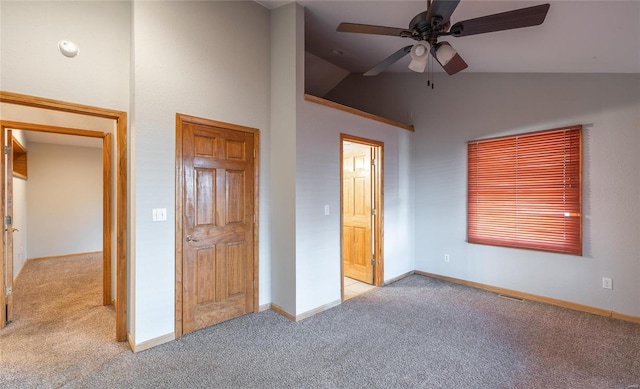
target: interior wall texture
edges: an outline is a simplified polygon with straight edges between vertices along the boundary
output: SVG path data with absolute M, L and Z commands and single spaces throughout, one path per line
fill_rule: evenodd
M 304 100 L 298 109 L 297 154 L 296 216 L 297 314 L 301 314 L 322 306 L 334 304 L 340 301 L 341 287 L 340 153 L 341 145 L 340 134 L 348 134 L 384 143 L 384 215 L 383 220 L 384 280 L 389 280 L 414 270 L 413 235 L 413 193 L 411 158 L 411 143 L 414 136 L 412 132 Z M 331 214 L 324 216 L 324 205 L 329 205 Z
M 254 2 L 191 2 L 179 1 L 157 2 L 135 1 L 133 5 L 133 86 L 135 93 L 131 108 L 132 116 L 135 120 L 131 155 L 135 211 L 135 250 L 131 260 L 131 302 L 133 309 L 130 326 L 137 344 L 174 333 L 175 299 L 175 154 L 176 112 L 260 129 L 260 149 L 267 152 L 270 142 L 270 19 L 268 10 Z M 269 279 L 269 242 L 261 237 L 269 225 L 268 211 L 269 173 L 268 153 L 261 153 L 260 166 L 260 303 L 270 302 Z M 152 208 L 167 208 L 167 222 L 152 222 Z
M 451 77 L 436 73 L 436 89 L 427 88 L 425 75 L 404 74 L 384 74 L 371 78 L 352 76 L 332 92 L 334 98 L 341 102 L 358 106 L 359 96 L 369 96 L 361 107 L 398 119 L 411 117 L 416 128 L 412 151 L 413 177 L 415 188 L 415 237 L 416 269 L 428 272 L 549 297 L 640 317 L 640 169 L 640 74 L 477 74 L 461 73 Z M 575 125 L 583 125 L 583 257 L 466 243 L 466 144 L 468 140 Z M 613 290 L 602 289 L 602 277 L 613 278 Z M 444 254 L 450 254 L 450 262 L 444 262 Z
M 102 149 L 38 143 L 31 142 L 28 150 L 29 190 L 27 194 L 28 254 L 29 258 L 35 258 L 102 251 L 102 170 Z
M 295 196 L 296 172 L 297 107 L 302 97 L 300 89 L 302 82 L 299 78 L 299 54 L 297 50 L 304 37 L 297 32 L 303 28 L 302 9 L 295 3 L 271 11 L 270 28 L 271 39 L 270 52 L 270 64 L 271 88 L 270 92 L 271 136 L 269 148 L 278 152 L 271 153 L 270 164 L 271 171 L 270 194 L 271 201 L 269 207 L 270 216 L 271 258 L 271 302 L 287 312 L 295 314 L 296 306 L 296 200 Z
M 35 2 L 2 0 L 1 5 L 0 43 L 2 51 L 0 58 L 0 75 L 2 90 L 125 111 L 128 109 L 130 46 L 130 3 L 125 1 L 59 1 Z M 74 58 L 63 57 L 58 51 L 57 42 L 63 39 L 71 40 L 79 46 L 81 52 Z

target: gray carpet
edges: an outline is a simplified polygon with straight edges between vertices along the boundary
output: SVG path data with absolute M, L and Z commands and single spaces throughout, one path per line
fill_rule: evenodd
M 395 387 L 427 388 L 640 388 L 640 325 L 573 311 L 539 303 L 510 301 L 487 292 L 415 275 L 350 300 L 341 305 L 297 323 L 291 321 L 271 311 L 248 315 L 184 336 L 180 339 L 137 354 L 123 351 L 105 363 L 66 382 L 65 388 L 316 388 Z
M 106 307 L 102 305 L 102 258 L 100 254 L 31 261 L 27 262 L 14 285 L 14 321 L 0 332 L 0 388 L 55 388 L 88 374 L 117 355 L 130 349 L 125 343 L 115 343 L 115 313 L 112 306 Z

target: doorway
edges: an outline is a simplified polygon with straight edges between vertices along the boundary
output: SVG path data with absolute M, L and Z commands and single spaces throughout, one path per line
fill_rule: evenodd
M 0 102 L 17 106 L 22 106 L 67 113 L 103 118 L 113 121 L 116 134 L 115 142 L 117 155 L 111 157 L 111 135 L 103 133 L 99 135 L 103 140 L 103 158 L 115 158 L 115 173 L 112 178 L 111 164 L 104 164 L 103 177 L 109 177 L 108 181 L 116 184 L 114 203 L 118 205 L 114 211 L 110 202 L 106 200 L 103 209 L 104 215 L 110 215 L 103 218 L 103 222 L 111 222 L 111 215 L 115 212 L 114 222 L 115 226 L 116 252 L 114 257 L 116 262 L 115 281 L 115 296 L 114 300 L 116 313 L 115 334 L 116 341 L 125 341 L 127 336 L 126 331 L 126 283 L 127 273 L 126 269 L 127 231 L 127 145 L 126 141 L 127 127 L 127 116 L 125 112 L 118 111 L 15 93 L 0 91 Z M 0 282 L 1 290 L 9 290 L 10 285 L 5 285 L 5 273 L 9 273 L 6 265 L 13 262 L 11 258 L 6 258 L 13 253 L 8 250 L 5 256 L 5 246 L 12 245 L 11 234 L 6 234 L 0 242 L 0 255 L 3 266 L 0 266 Z M 4 129 L 15 128 L 36 131 L 51 132 L 51 126 L 6 121 L 2 121 L 1 141 L 4 146 Z M 11 294 L 0 293 L 0 329 L 10 318 L 12 301 Z M 54 127 L 64 133 L 85 136 L 99 136 L 90 131 L 71 128 Z M 5 222 L 10 213 L 9 204 L 2 201 L 0 205 L 0 209 Z M 103 229 L 104 239 L 111 242 L 111 223 L 108 228 Z M 111 259 L 111 244 L 103 246 Z M 1 184 L 3 200 L 8 188 Z M 103 285 L 109 284 L 109 292 L 111 279 Z M 4 184 L 5 168 L 2 173 Z M 111 193 L 103 198 L 111 198 Z M 110 277 L 112 272 L 105 272 Z M 106 296 L 111 303 L 111 296 Z M 8 278 L 12 283 L 12 276 Z
M 102 302 L 104 306 L 112 304 L 112 265 L 111 251 L 112 244 L 111 229 L 112 223 L 111 206 L 112 202 L 111 195 L 112 181 L 111 170 L 112 163 L 111 154 L 111 134 L 102 132 L 59 127 L 28 123 L 0 121 L 2 132 L 0 136 L 7 151 L 4 156 L 4 185 L 3 198 L 5 202 L 5 212 L 12 220 L 5 220 L 4 238 L 5 246 L 5 265 L 4 284 L 9 292 L 6 300 L 5 319 L 7 323 L 13 321 L 13 313 L 14 245 L 14 234 L 20 230 L 15 227 L 13 218 L 14 212 L 14 188 L 13 181 L 14 177 L 27 179 L 29 150 L 22 147 L 14 137 L 14 130 L 22 131 L 27 137 L 29 133 L 38 133 L 79 136 L 94 139 L 93 146 L 99 145 L 101 149 L 102 193 L 102 285 Z M 13 164 L 19 163 L 20 169 Z
M 341 247 L 342 301 L 367 291 L 376 286 L 383 286 L 383 268 L 384 264 L 383 249 L 383 143 L 376 141 L 344 134 L 341 134 L 340 162 L 341 186 Z

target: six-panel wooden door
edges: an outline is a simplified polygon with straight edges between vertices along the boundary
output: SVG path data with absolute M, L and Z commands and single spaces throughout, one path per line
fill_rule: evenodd
M 182 131 L 183 153 L 183 223 L 182 302 L 183 334 L 233 318 L 253 311 L 254 295 L 254 146 L 254 134 L 210 126 L 184 122 Z
M 372 247 L 372 200 L 371 169 L 372 159 L 370 146 L 355 150 L 344 152 L 343 157 L 343 259 L 344 275 L 370 284 L 373 282 Z

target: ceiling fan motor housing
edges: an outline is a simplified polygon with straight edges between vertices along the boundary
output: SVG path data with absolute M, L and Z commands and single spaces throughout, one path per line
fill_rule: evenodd
M 411 21 L 409 25 L 412 34 L 411 38 L 418 41 L 427 41 L 433 45 L 436 43 L 437 39 L 442 32 L 446 32 L 451 22 L 442 23 L 443 18 L 438 15 L 434 15 L 431 20 L 427 20 L 427 10 L 416 15 Z

